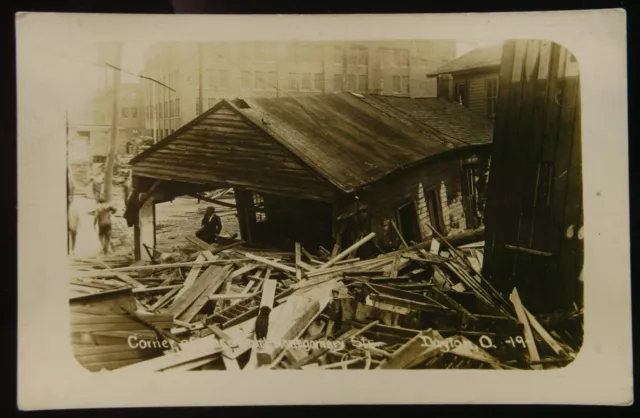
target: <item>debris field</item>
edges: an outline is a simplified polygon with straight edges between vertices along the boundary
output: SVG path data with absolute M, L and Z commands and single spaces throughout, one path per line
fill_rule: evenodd
M 90 371 L 149 371 L 303 369 L 546 369 L 563 367 L 573 360 L 582 343 L 582 310 L 534 316 L 522 303 L 517 288 L 507 297 L 501 296 L 481 274 L 483 242 L 456 246 L 456 237 L 439 237 L 369 259 L 357 258 L 357 250 L 376 235 L 371 233 L 337 255 L 321 248 L 318 254 L 311 254 L 298 243 L 292 253 L 256 251 L 237 239 L 210 245 L 190 235 L 189 240 L 201 250 L 182 258 L 176 254 L 145 263 L 120 258 L 73 259 L 71 271 L 71 341 L 76 360 Z

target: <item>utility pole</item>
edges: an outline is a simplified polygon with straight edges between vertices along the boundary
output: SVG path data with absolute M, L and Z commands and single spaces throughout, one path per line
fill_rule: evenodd
M 199 83 L 199 90 L 198 92 L 199 96 L 198 100 L 199 106 L 199 110 L 198 115 L 204 112 L 203 84 L 203 47 L 202 42 L 198 42 L 198 60 L 199 80 L 198 85 Z
M 113 98 L 112 119 L 111 134 L 109 152 L 107 159 L 104 186 L 104 194 L 107 201 L 111 200 L 112 183 L 113 171 L 115 162 L 118 134 L 119 110 L 119 93 L 120 87 L 121 71 L 114 68 L 113 70 L 113 88 L 112 86 Z M 122 60 L 122 42 L 119 42 L 113 46 L 116 48 L 115 55 L 115 61 L 114 66 L 121 68 Z

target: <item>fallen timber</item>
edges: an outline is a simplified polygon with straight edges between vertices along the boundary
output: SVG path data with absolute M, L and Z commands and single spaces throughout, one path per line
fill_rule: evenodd
M 298 243 L 294 253 L 255 253 L 238 243 L 202 250 L 184 257 L 194 261 L 129 266 L 113 261 L 106 264 L 89 260 L 83 261 L 82 268 L 71 272 L 72 344 L 80 362 L 91 370 L 138 371 L 233 370 L 281 369 L 285 370 L 402 369 L 546 369 L 562 367 L 571 362 L 582 343 L 575 324 L 582 319 L 582 312 L 535 317 L 524 305 L 515 288 L 511 295 L 499 295 L 480 273 L 482 247 L 469 242 L 476 232 L 459 237 L 437 237 L 439 245 L 431 245 L 432 240 L 367 259 L 358 258 L 356 249 L 375 236 L 371 233 L 344 250 L 312 255 Z

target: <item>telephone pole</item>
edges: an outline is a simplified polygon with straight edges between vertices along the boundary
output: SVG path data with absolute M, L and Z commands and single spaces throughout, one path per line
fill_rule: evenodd
M 113 75 L 113 83 L 112 90 L 113 96 L 112 119 L 111 133 L 109 149 L 109 153 L 107 158 L 106 169 L 104 184 L 104 195 L 107 201 L 111 201 L 112 183 L 113 172 L 115 161 L 118 135 L 119 113 L 119 93 L 120 87 L 121 71 L 115 69 L 112 69 Z M 119 42 L 114 45 L 115 49 L 115 61 L 113 65 L 121 69 L 122 59 L 122 42 Z
M 198 114 L 202 114 L 204 111 L 203 83 L 203 47 L 202 42 L 198 42 L 198 73 L 199 79 L 198 83 L 199 87 L 198 93 L 199 95 L 198 100 L 199 106 L 199 110 Z

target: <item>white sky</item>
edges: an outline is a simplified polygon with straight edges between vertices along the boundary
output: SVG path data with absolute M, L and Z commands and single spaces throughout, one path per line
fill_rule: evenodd
M 60 43 L 58 48 L 43 45 L 38 48 L 37 54 L 45 54 L 50 65 L 47 69 L 48 74 L 63 77 L 66 87 L 70 122 L 80 122 L 84 119 L 89 118 L 89 114 L 83 115 L 83 111 L 88 110 L 88 104 L 91 98 L 104 82 L 105 68 L 97 66 L 97 57 L 93 44 L 88 42 L 84 43 L 78 43 L 72 47 Z M 139 74 L 142 70 L 145 50 L 152 43 L 146 39 L 139 41 L 135 40 L 125 42 L 123 52 L 123 61 L 122 65 L 124 70 Z M 456 58 L 473 49 L 497 44 L 493 41 L 457 41 Z M 139 78 L 123 73 L 122 82 L 136 82 Z

